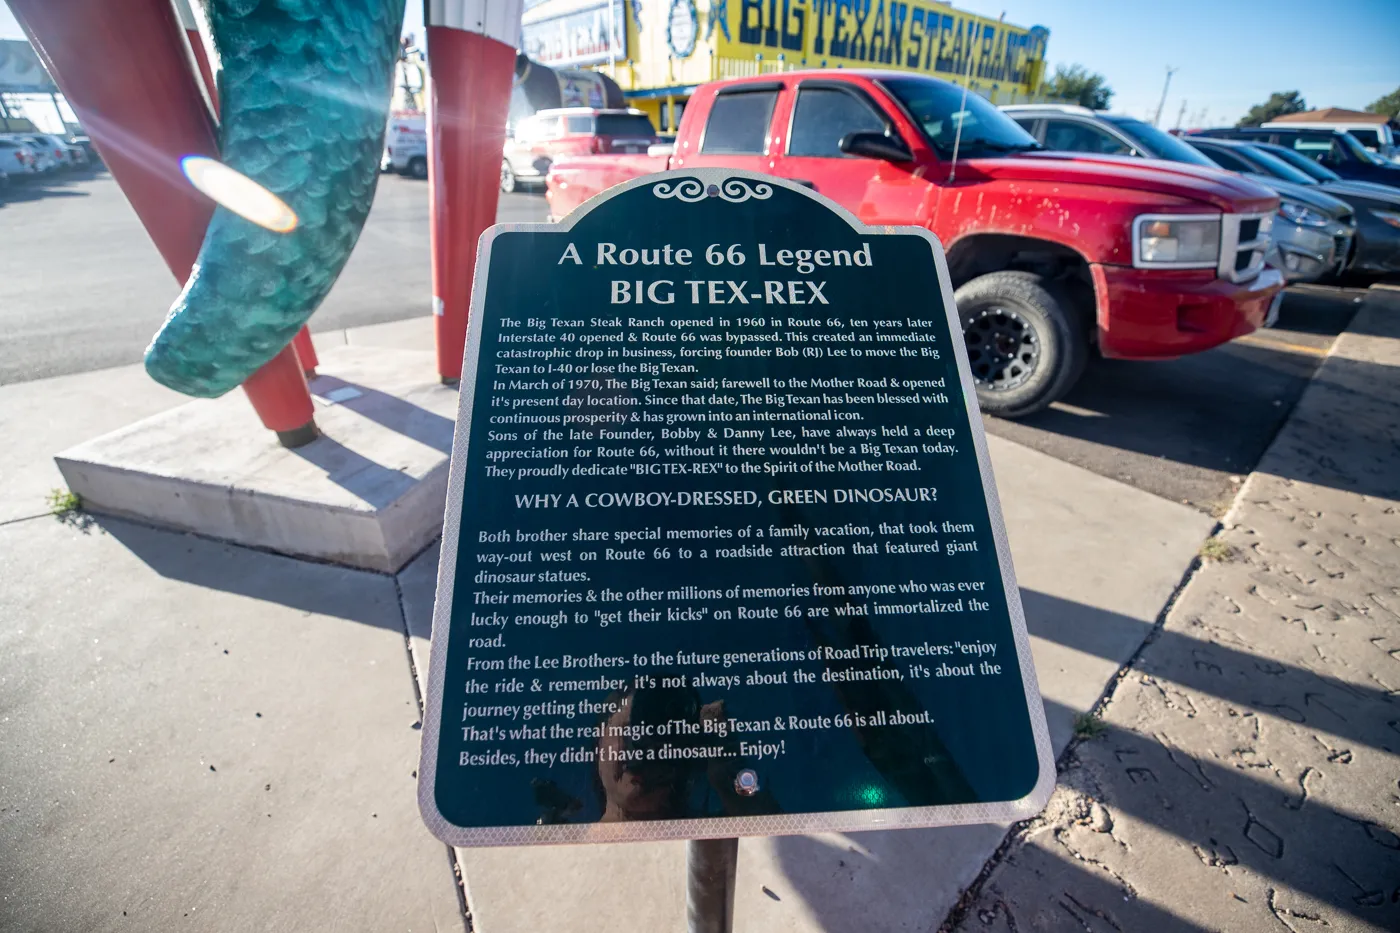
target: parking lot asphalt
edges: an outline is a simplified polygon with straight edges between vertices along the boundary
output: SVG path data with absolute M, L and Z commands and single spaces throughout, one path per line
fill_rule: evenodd
M 109 174 L 59 175 L 41 184 L 12 184 L 7 204 L 0 208 L 0 385 L 138 362 L 179 290 L 134 213 Z M 384 174 L 370 218 L 355 251 L 329 297 L 311 320 L 312 331 L 331 330 L 396 320 L 430 313 L 431 297 L 428 225 L 428 190 L 426 182 Z M 544 199 L 539 193 L 502 195 L 499 221 L 545 220 Z
M 1338 333 L 1347 326 L 1364 291 L 1304 285 L 1290 290 L 1278 325 L 1203 354 L 1167 362 L 1093 361 L 1075 391 L 1051 409 L 1017 423 L 988 418 L 989 432 L 1152 493 L 1218 516 L 1265 450 Z M 42 186 L 16 186 L 0 217 L 0 385 L 136 362 L 179 290 L 110 176 L 63 177 Z M 385 174 L 360 243 L 329 298 L 311 321 L 312 331 L 327 331 L 429 314 L 430 280 L 426 183 Z M 546 203 L 538 190 L 502 196 L 498 221 L 543 221 Z
M 1351 321 L 1365 290 L 1302 285 L 1288 290 L 1276 328 L 1260 331 L 1207 352 L 1171 361 L 1146 362 L 1094 359 L 1080 382 L 1064 400 L 1044 412 L 1016 422 L 987 418 L 987 431 L 1103 475 L 1220 517 L 1277 432 L 1335 338 Z

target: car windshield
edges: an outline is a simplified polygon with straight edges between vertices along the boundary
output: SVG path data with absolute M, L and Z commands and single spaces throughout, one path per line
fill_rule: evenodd
M 656 134 L 650 118 L 642 114 L 614 114 L 602 113 L 596 117 L 596 133 L 600 136 L 621 136 L 650 137 Z
M 1348 132 L 1336 134 L 1339 141 L 1357 160 L 1370 165 L 1386 166 L 1387 162 L 1368 150 L 1353 136 Z
M 1271 144 L 1254 144 L 1254 148 L 1266 151 L 1270 154 L 1301 172 L 1320 182 L 1340 181 L 1342 177 L 1326 167 L 1288 147 Z
M 1129 137 L 1144 151 L 1158 158 L 1218 169 L 1219 166 L 1188 144 L 1176 137 L 1142 121 L 1129 118 L 1109 117 L 1108 119 L 1116 128 Z
M 880 83 L 902 104 L 920 127 L 941 158 L 951 159 L 956 144 L 959 157 L 995 156 L 1042 149 L 1032 136 L 988 101 L 975 93 L 967 93 L 964 106 L 964 91 L 955 85 L 936 80 L 910 76 L 880 79 Z
M 1318 180 L 1279 158 L 1259 145 L 1248 144 L 1241 148 L 1247 149 L 1245 154 L 1251 163 L 1270 176 L 1300 185 L 1316 185 Z

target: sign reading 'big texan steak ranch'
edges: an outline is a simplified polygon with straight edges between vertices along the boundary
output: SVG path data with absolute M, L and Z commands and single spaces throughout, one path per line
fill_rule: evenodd
M 431 831 L 453 845 L 589 842 L 908 827 L 1023 818 L 1041 809 L 1053 786 L 1054 768 L 1014 575 L 941 247 L 925 230 L 865 227 L 824 197 L 773 179 L 724 169 L 652 175 L 610 190 L 558 225 L 497 225 L 481 241 L 442 547 L 420 779 L 420 806 Z

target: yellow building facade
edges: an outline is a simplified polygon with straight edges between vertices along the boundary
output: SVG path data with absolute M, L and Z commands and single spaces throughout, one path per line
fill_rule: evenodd
M 1035 100 L 1044 77 L 1048 29 L 1019 27 L 926 0 L 539 0 L 528 4 L 523 17 L 522 46 L 529 57 L 555 67 L 587 67 L 608 73 L 621 87 L 630 105 L 646 111 L 663 132 L 674 131 L 686 100 L 698 85 L 712 80 L 808 68 L 848 68 L 906 70 L 960 82 L 967 76 L 972 90 L 1000 104 Z

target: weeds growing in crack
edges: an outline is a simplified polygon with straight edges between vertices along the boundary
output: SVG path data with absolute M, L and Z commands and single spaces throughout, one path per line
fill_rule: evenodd
M 82 503 L 79 496 L 69 490 L 53 488 L 45 499 L 50 512 L 59 522 L 86 533 L 94 522 L 91 516 L 82 511 Z
M 1106 723 L 1098 716 L 1091 712 L 1077 714 L 1074 721 L 1073 730 L 1076 737 L 1086 740 L 1092 740 L 1106 733 L 1108 728 Z
M 1228 562 L 1234 559 L 1237 553 L 1235 548 L 1221 539 L 1217 536 L 1206 540 L 1199 549 L 1199 555 L 1203 560 L 1215 562 Z

